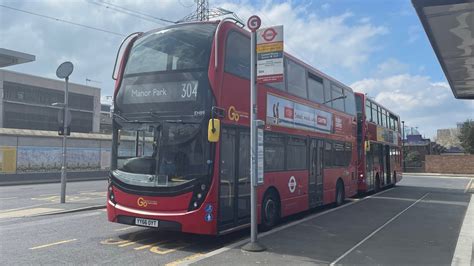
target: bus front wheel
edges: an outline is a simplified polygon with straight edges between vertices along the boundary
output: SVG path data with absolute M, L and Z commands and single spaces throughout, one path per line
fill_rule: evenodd
M 277 224 L 278 221 L 280 216 L 280 205 L 278 197 L 274 191 L 270 190 L 265 193 L 265 195 L 262 204 L 262 221 L 261 225 L 263 230 L 266 231 L 270 229 Z

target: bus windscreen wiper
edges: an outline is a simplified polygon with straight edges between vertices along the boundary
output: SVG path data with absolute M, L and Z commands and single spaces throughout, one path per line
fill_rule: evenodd
M 124 121 L 128 123 L 153 123 L 156 121 L 147 120 L 149 121 L 145 120 L 131 120 L 124 117 L 116 113 L 113 113 L 113 116 L 116 117 L 117 117 Z

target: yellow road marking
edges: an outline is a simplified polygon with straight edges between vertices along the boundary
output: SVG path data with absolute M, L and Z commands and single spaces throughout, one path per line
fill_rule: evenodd
M 138 228 L 135 226 L 129 226 L 127 227 L 113 230 L 116 231 L 123 231 L 128 230 L 134 228 Z
M 189 243 L 186 243 L 179 241 L 175 243 L 171 243 L 164 248 L 163 247 L 155 246 L 151 248 L 150 247 L 150 251 L 157 254 L 164 255 L 175 251 L 183 248 L 190 245 Z
M 135 241 L 130 241 L 127 243 L 125 243 L 117 246 L 121 247 L 125 247 L 130 245 L 137 244 L 137 242 L 141 241 L 145 241 L 150 239 L 153 237 L 148 237 L 150 238 L 139 239 Z
M 168 242 L 168 240 L 161 240 L 159 241 L 145 245 L 144 245 L 140 247 L 134 248 L 134 250 L 140 250 L 144 249 L 149 248 L 156 245 L 161 244 Z
M 165 264 L 165 266 L 175 266 L 180 265 L 186 262 L 194 259 L 199 257 L 203 255 L 202 253 L 197 253 L 192 255 L 191 255 Z
M 112 239 L 107 239 L 100 242 L 101 244 L 108 245 L 116 245 L 130 242 L 130 240 L 126 240 L 116 239 L 110 238 Z
M 48 213 L 50 212 L 61 211 L 65 209 L 49 208 L 30 208 L 32 209 L 17 210 L 13 211 L 9 211 L 0 213 L 0 218 L 15 218 L 29 216 L 34 215 Z
M 42 245 L 30 248 L 28 249 L 32 250 L 44 248 L 56 245 L 72 242 L 78 240 L 76 239 L 72 239 L 68 240 L 65 240 L 53 243 Z

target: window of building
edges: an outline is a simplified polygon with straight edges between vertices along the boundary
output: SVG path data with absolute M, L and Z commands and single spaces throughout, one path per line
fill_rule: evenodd
M 58 131 L 58 126 L 57 119 L 59 110 L 55 108 L 49 107 L 27 105 L 7 102 L 8 103 L 4 103 L 4 127 L 7 128 L 30 129 L 37 130 Z M 93 114 L 88 112 L 75 111 L 71 111 L 72 118 L 71 123 L 71 132 L 79 132 L 88 133 L 92 132 L 92 126 Z
M 28 85 L 9 82 L 4 81 L 4 99 L 10 101 L 15 102 L 28 103 L 32 104 L 50 106 L 54 103 L 60 102 L 58 103 L 64 102 L 64 92 L 46 88 L 32 86 Z M 94 110 L 94 97 L 90 95 L 79 94 L 73 92 L 69 92 L 69 107 L 73 109 L 92 111 Z
M 250 42 L 249 38 L 235 31 L 231 31 L 227 38 L 226 46 L 225 65 L 224 70 L 230 73 L 246 79 L 250 79 Z
M 307 168 L 307 151 L 306 140 L 301 138 L 291 137 L 288 140 L 286 153 L 287 163 L 287 170 L 302 170 Z
M 264 167 L 265 171 L 277 171 L 285 169 L 284 160 L 285 162 L 285 152 L 284 137 L 269 133 L 264 135 Z
M 287 60 L 286 71 L 287 82 L 288 92 L 303 98 L 307 98 L 306 81 L 306 77 L 305 68 L 290 60 Z
M 308 87 L 309 99 L 315 102 L 321 103 L 325 102 L 324 91 L 323 79 L 317 76 L 310 73 L 308 73 Z

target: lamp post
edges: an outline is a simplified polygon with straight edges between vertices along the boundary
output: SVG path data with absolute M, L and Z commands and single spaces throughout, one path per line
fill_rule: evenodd
M 63 135 L 62 146 L 62 156 L 61 179 L 61 197 L 60 202 L 65 204 L 66 197 L 66 193 L 67 171 L 66 167 L 67 161 L 66 163 L 67 149 L 67 136 L 69 131 L 68 128 L 70 123 L 70 119 L 68 107 L 68 82 L 70 74 L 73 72 L 73 64 L 68 61 L 61 64 L 57 69 L 56 73 L 57 77 L 61 79 L 65 79 L 65 87 L 64 102 L 63 104 L 57 103 L 52 105 L 63 106 L 63 117 L 62 122 L 63 126 L 62 131 Z
M 404 173 L 405 171 L 405 147 L 404 149 L 405 145 L 405 121 L 402 121 L 402 166 Z

